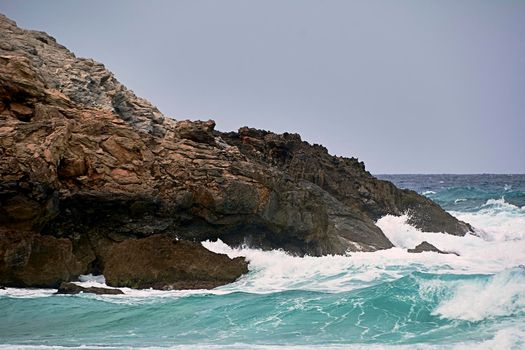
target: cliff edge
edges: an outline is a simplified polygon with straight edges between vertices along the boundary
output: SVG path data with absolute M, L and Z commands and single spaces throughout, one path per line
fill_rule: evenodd
M 247 128 L 231 133 L 217 132 L 213 121 L 177 121 L 164 117 L 155 107 L 126 88 L 100 63 L 76 57 L 47 34 L 18 28 L 14 22 L 0 14 L 0 284 L 7 286 L 56 286 L 86 273 L 109 275 L 108 283 L 117 286 L 168 288 L 210 288 L 233 281 L 248 270 L 243 258 L 230 259 L 224 255 L 209 252 L 196 241 L 220 239 L 231 245 L 245 244 L 265 249 L 281 248 L 294 254 L 324 255 L 391 248 L 392 244 L 374 222 L 385 214 L 400 215 L 409 211 L 412 224 L 423 230 L 463 235 L 471 229 L 469 225 L 454 218 L 428 199 L 412 191 L 397 189 L 394 184 L 374 178 L 357 159 L 330 156 L 324 147 L 306 143 L 296 134 L 279 134 Z

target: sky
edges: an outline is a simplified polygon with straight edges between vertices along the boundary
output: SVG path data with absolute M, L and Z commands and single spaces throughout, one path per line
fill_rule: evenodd
M 247 126 L 279 132 L 296 132 L 307 142 L 323 144 L 334 155 L 359 157 L 371 173 L 525 173 L 525 1 L 413 0 L 320 1 L 302 0 L 142 1 L 0 0 L 0 11 L 16 21 L 20 27 L 45 31 L 80 57 L 90 57 L 105 64 L 127 87 L 156 105 L 165 115 L 178 119 L 214 119 L 220 131 L 230 131 Z

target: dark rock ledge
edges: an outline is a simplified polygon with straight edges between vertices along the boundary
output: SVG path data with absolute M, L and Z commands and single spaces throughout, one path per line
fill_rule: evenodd
M 393 246 L 374 221 L 384 215 L 410 213 L 410 223 L 424 231 L 463 235 L 472 228 L 451 216 L 430 200 L 412 191 L 397 189 L 394 184 L 374 178 L 357 159 L 331 156 L 324 147 L 303 142 L 298 134 L 279 134 L 247 128 L 229 134 L 214 131 L 214 121 L 177 121 L 163 116 L 155 107 L 126 88 L 101 63 L 77 57 L 45 33 L 21 29 L 12 21 L 0 14 L 0 284 L 5 286 L 54 287 L 87 273 L 105 274 L 110 285 L 140 288 L 210 288 L 234 281 L 247 271 L 247 262 L 242 258 L 233 259 L 209 252 L 196 241 L 220 239 L 230 245 L 246 244 L 263 249 L 281 248 L 293 254 L 304 255 L 343 254 L 348 251 L 373 251 Z
M 70 294 L 89 293 L 101 295 L 120 295 L 125 294 L 119 289 L 104 288 L 96 287 L 83 287 L 70 282 L 62 282 L 59 287 L 55 294 Z

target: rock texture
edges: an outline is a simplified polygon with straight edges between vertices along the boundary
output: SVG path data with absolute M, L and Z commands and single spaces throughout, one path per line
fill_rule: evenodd
M 162 125 L 165 119 L 158 109 L 145 100 L 137 96 L 117 81 L 112 73 L 107 70 L 104 65 L 91 59 L 77 58 L 74 54 L 58 43 L 54 38 L 43 32 L 22 29 L 17 27 L 15 22 L 0 14 L 0 54 L 5 55 L 22 55 L 27 59 L 30 66 L 35 68 L 48 89 L 64 95 L 73 103 L 86 107 L 100 109 L 114 113 L 127 122 L 142 131 L 159 135 L 163 134 Z
M 167 235 L 155 235 L 142 239 L 128 239 L 114 246 L 108 251 L 104 271 L 107 284 L 113 286 L 124 286 L 133 288 L 178 289 L 207 289 L 233 282 L 241 275 L 248 272 L 247 264 L 243 258 L 236 258 L 231 261 L 226 255 L 213 253 L 204 248 L 201 244 L 182 240 L 177 240 Z
M 121 290 L 117 289 L 104 288 L 96 287 L 83 287 L 73 283 L 67 282 L 62 282 L 58 288 L 56 294 L 69 294 L 90 293 L 100 295 L 120 295 L 125 294 Z
M 454 218 L 429 199 L 411 190 L 397 188 L 391 182 L 379 180 L 366 171 L 364 163 L 359 161 L 355 158 L 350 158 L 331 156 L 325 147 L 318 145 L 311 145 L 301 140 L 299 134 L 286 134 L 280 135 L 266 131 L 243 127 L 236 133 L 221 134 L 222 138 L 230 144 L 237 146 L 242 153 L 252 160 L 262 164 L 269 164 L 284 172 L 295 181 L 305 180 L 316 185 L 331 195 L 347 207 L 351 209 L 353 213 L 364 220 L 368 218 L 375 221 L 388 214 L 397 216 L 409 213 L 409 223 L 414 226 L 426 232 L 445 232 L 455 235 L 463 235 L 472 229 L 469 225 Z
M 30 232 L 18 230 L 0 230 L 0 280 L 3 286 L 48 287 L 57 288 L 62 281 L 73 279 L 85 271 L 85 267 L 73 252 L 73 245 L 71 240 L 64 238 L 57 238 L 49 235 L 44 236 Z
M 55 285 L 86 272 L 109 274 L 112 285 L 152 286 L 166 288 L 213 286 L 233 280 L 246 270 L 244 263 L 217 255 L 213 257 L 202 247 L 184 242 L 218 238 L 231 245 L 245 244 L 266 249 L 281 248 L 295 254 L 323 255 L 391 248 L 392 244 L 374 223 L 381 215 L 410 213 L 412 224 L 424 230 L 464 235 L 471 226 L 452 217 L 434 203 L 412 191 L 397 189 L 392 183 L 375 179 L 357 159 L 330 156 L 324 147 L 306 143 L 296 134 L 276 134 L 244 127 L 234 133 L 217 133 L 214 121 L 176 121 L 163 117 L 157 109 L 125 88 L 98 62 L 77 58 L 45 33 L 20 29 L 8 19 L 0 15 L 0 228 L 15 238 L 3 238 L 0 283 L 7 285 Z M 56 266 L 56 274 L 43 282 L 26 278 L 33 265 L 34 244 L 45 245 L 46 249 L 59 251 L 63 264 Z M 136 260 L 144 262 L 144 269 L 122 270 L 113 256 L 132 260 L 121 246 L 136 251 Z M 167 276 L 155 252 L 161 240 L 169 246 L 163 259 L 177 266 Z M 155 268 L 160 271 L 156 280 L 148 273 Z M 184 251 L 193 251 L 194 262 Z M 25 253 L 11 253 L 18 248 Z M 222 271 L 214 270 L 216 263 Z
M 434 252 L 436 252 L 442 254 L 449 254 L 460 255 L 454 252 L 443 251 L 426 241 L 424 241 L 418 245 L 413 249 L 406 250 L 410 253 Z

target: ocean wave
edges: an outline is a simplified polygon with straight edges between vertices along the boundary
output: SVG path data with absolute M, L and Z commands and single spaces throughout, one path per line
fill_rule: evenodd
M 474 349 L 485 350 L 498 350 L 505 349 L 516 350 L 525 349 L 525 327 L 521 326 L 521 327 L 516 326 L 498 330 L 492 338 L 477 344 L 473 344 L 470 348 Z M 459 350 L 459 347 L 456 348 Z
M 422 192 L 422 195 L 428 196 L 429 195 L 436 194 L 436 192 L 431 190 L 427 190 L 427 191 Z
M 2 333 L 7 324 L 0 324 L 0 334 L 13 345 L 18 333 L 37 332 L 47 344 L 53 344 L 54 338 L 75 334 L 69 345 L 90 344 L 86 341 L 97 339 L 96 347 L 105 348 L 127 348 L 132 343 L 134 348 L 148 348 L 147 344 L 160 344 L 156 348 L 199 348 L 199 344 L 214 344 L 219 348 L 236 348 L 231 345 L 251 344 L 255 349 L 262 344 L 266 347 L 325 348 L 335 339 L 346 348 L 372 347 L 383 348 L 405 348 L 419 342 L 420 349 L 461 344 L 483 344 L 498 331 L 518 326 L 524 322 L 523 301 L 523 271 L 514 269 L 494 275 L 462 275 L 413 272 L 399 278 L 340 293 L 317 292 L 301 290 L 289 290 L 265 294 L 255 294 L 238 292 L 221 295 L 189 295 L 183 298 L 165 298 L 154 304 L 127 305 L 106 303 L 102 300 L 79 297 L 62 296 L 30 301 L 21 298 L 10 303 L 10 334 Z M 496 305 L 475 304 L 473 300 L 488 286 L 496 299 L 502 292 L 501 287 L 509 290 Z M 435 338 L 444 339 L 446 343 L 431 344 Z M 500 344 L 505 334 L 501 334 L 493 342 Z M 463 313 L 454 314 L 454 308 L 462 307 Z M 0 307 L 5 306 L 6 300 L 0 299 Z M 77 320 L 83 320 L 80 329 Z M 508 315 L 513 315 L 515 319 L 509 320 Z M 482 323 L 484 334 L 479 332 Z
M 496 205 L 497 206 L 503 202 L 499 200 L 503 198 L 505 202 L 519 208 L 525 206 L 525 192 L 522 190 L 516 190 L 510 187 L 488 189 L 471 186 L 460 186 L 458 187 L 449 187 L 436 190 L 426 190 L 421 193 L 435 201 L 447 210 L 475 212 L 486 206 Z M 513 210 L 513 207 L 506 207 L 500 206 L 501 211 L 507 209 Z
M 496 199 L 492 198 L 487 200 L 484 204 L 479 207 L 480 211 L 488 209 L 496 210 L 500 211 L 515 212 L 517 211 L 523 213 L 521 214 L 525 214 L 525 206 L 520 207 L 520 206 L 510 203 L 506 201 L 504 196 L 500 197 L 502 198 Z
M 486 319 L 507 316 L 525 315 L 525 270 L 518 268 L 516 269 L 503 271 L 488 278 L 471 279 L 454 283 L 448 283 L 442 286 L 450 291 L 450 296 L 441 301 L 433 313 L 445 318 L 477 322 Z
M 525 225 L 516 224 L 513 217 L 507 222 L 508 217 L 502 216 L 496 218 L 479 216 L 485 220 L 494 220 L 494 228 L 488 228 L 484 235 L 492 239 L 484 238 L 469 234 L 463 237 L 439 233 L 422 232 L 407 223 L 408 216 L 385 216 L 376 223 L 395 246 L 391 249 L 368 253 L 362 252 L 350 253 L 346 256 L 302 257 L 295 257 L 280 251 L 265 251 L 247 248 L 231 248 L 220 241 L 203 243 L 205 247 L 213 251 L 226 254 L 231 257 L 246 256 L 250 264 L 250 274 L 231 286 L 220 288 L 241 290 L 256 293 L 264 293 L 289 289 L 302 289 L 331 292 L 342 292 L 369 285 L 382 281 L 395 279 L 414 271 L 435 273 L 492 274 L 523 264 L 525 260 L 525 240 L 523 236 Z M 444 251 L 454 252 L 460 255 L 435 253 L 431 252 L 416 254 L 408 253 L 407 248 L 413 248 L 423 241 L 427 241 Z M 510 229 L 503 223 L 509 223 L 515 230 Z M 472 222 L 476 227 L 480 222 L 475 220 Z
M 486 240 L 497 241 L 525 240 L 525 206 L 519 207 L 508 202 L 503 198 L 498 199 L 489 199 L 474 212 L 451 211 L 450 213 L 459 219 L 469 223 L 474 226 L 478 234 Z

